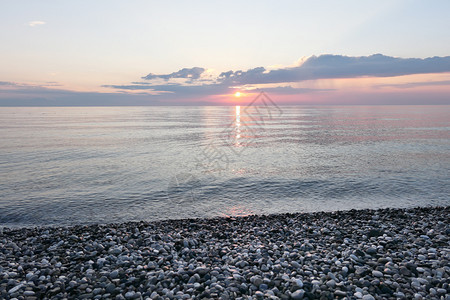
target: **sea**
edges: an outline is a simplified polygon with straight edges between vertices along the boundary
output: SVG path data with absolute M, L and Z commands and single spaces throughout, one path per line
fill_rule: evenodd
M 450 205 L 450 106 L 278 106 L 274 101 L 235 106 L 62 107 L 0 107 L 0 226 L 50 226 L 189 218 L 306 212 Z

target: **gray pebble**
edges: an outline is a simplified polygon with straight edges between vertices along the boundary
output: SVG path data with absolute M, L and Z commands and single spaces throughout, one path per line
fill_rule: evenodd
M 449 287 L 448 250 L 450 235 L 448 224 L 449 207 L 437 208 L 369 210 L 325 213 L 182 220 L 47 228 L 2 229 L 0 236 L 0 298 L 144 299 L 183 299 L 200 298 L 245 299 L 249 297 L 278 299 L 331 298 L 380 299 L 385 298 L 446 299 Z
M 305 292 L 303 289 L 300 289 L 295 291 L 291 294 L 291 298 L 294 299 L 303 299 Z
M 375 270 L 373 272 L 372 270 L 372 275 L 376 277 L 383 277 L 383 273 L 379 271 Z

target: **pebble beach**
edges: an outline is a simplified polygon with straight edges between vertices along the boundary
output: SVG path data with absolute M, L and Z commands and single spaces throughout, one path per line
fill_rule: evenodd
M 356 210 L 333 212 L 306 213 L 201 219 L 190 219 L 62 227 L 0 228 L 0 299 L 313 299 L 450 299 L 450 228 L 449 224 L 450 206 L 403 209 Z

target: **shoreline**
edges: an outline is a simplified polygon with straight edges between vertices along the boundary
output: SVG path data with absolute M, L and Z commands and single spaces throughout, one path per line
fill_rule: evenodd
M 67 224 L 57 224 L 53 223 L 48 225 L 40 224 L 0 224 L 0 235 L 2 230 L 13 231 L 27 229 L 38 230 L 53 229 L 57 228 L 70 229 L 77 227 L 115 227 L 119 225 L 125 225 L 130 226 L 134 224 L 138 225 L 143 224 L 151 225 L 152 224 L 179 223 L 201 221 L 209 221 L 225 219 L 265 218 L 270 218 L 314 215 L 345 214 L 355 212 L 375 213 L 380 212 L 417 210 L 430 208 L 431 209 L 445 209 L 450 208 L 450 205 L 446 206 L 436 205 L 428 205 L 424 206 L 387 207 L 373 208 L 360 208 L 354 209 L 332 210 L 297 211 L 297 212 L 257 214 L 233 215 L 225 215 L 225 214 L 206 217 L 176 218 L 168 218 L 148 220 L 136 220 L 100 223 L 100 222 L 77 223 Z
M 450 206 L 389 209 L 374 209 L 232 217 L 219 217 L 204 219 L 174 219 L 162 221 L 43 227 L 3 227 L 0 231 L 0 298 L 37 299 L 46 298 L 143 299 L 237 298 L 308 299 L 324 298 L 375 299 L 417 298 L 450 299 L 450 228 L 449 224 Z

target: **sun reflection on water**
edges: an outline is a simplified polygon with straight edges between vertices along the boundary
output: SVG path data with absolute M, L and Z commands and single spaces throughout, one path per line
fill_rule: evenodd
M 242 205 L 236 205 L 234 206 L 233 206 L 226 208 L 225 212 L 222 212 L 221 215 L 225 217 L 238 217 L 247 216 L 255 214 L 255 212 L 249 208 Z
M 241 129 L 241 123 L 240 116 L 241 118 L 240 111 L 240 106 L 236 106 L 235 109 L 236 110 L 235 115 L 235 146 L 240 147 Z

